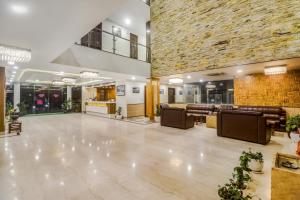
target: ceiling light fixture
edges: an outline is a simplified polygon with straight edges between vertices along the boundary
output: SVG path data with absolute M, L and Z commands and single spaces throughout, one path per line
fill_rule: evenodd
M 20 68 L 17 66 L 12 67 L 15 69 L 16 69 Z
M 62 71 L 58 72 L 57 71 L 56 75 L 61 76 L 63 76 L 65 73 Z
M 149 33 L 152 31 L 149 29 L 147 29 L 146 32 Z
M 192 78 L 189 74 L 187 77 L 187 79 L 191 79 Z
M 237 73 L 242 73 L 244 71 L 240 69 L 239 70 L 238 68 Z
M 169 83 L 174 84 L 179 84 L 183 83 L 183 79 L 179 78 L 172 78 L 174 79 L 169 79 Z
M 72 78 L 66 77 L 62 79 L 63 82 L 69 84 L 75 84 L 76 83 L 76 79 L 74 78 Z
M 15 63 L 11 61 L 8 61 L 8 65 L 14 65 Z
M 128 18 L 125 19 L 125 24 L 128 25 L 130 25 L 131 24 L 131 20 Z
M 25 49 L 20 48 L 6 45 L 0 44 L 0 60 L 5 61 L 13 65 L 16 62 L 29 62 L 31 59 L 31 50 Z
M 265 75 L 272 75 L 283 74 L 287 72 L 287 67 L 285 66 L 274 66 L 272 67 L 265 67 L 264 71 Z
M 65 83 L 66 82 L 55 80 L 51 83 L 54 85 L 64 85 Z
M 132 80 L 136 80 L 136 77 L 134 76 L 131 77 Z
M 16 74 L 16 71 L 11 72 L 14 74 Z
M 28 12 L 28 8 L 26 6 L 20 5 L 12 5 L 11 8 L 15 13 L 20 14 L 24 14 Z
M 85 72 L 81 72 L 80 75 L 81 78 L 85 79 L 98 78 L 98 73 L 97 72 L 93 72 L 83 71 Z
M 198 81 L 202 83 L 204 81 L 201 79 Z

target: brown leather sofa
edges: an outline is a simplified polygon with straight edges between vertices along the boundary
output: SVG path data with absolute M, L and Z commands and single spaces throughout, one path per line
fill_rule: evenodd
M 286 119 L 286 113 L 281 107 L 269 106 L 238 106 L 238 110 L 245 111 L 251 111 L 262 112 L 264 117 L 266 118 L 266 121 L 267 125 L 271 126 L 274 130 L 279 131 L 285 131 Z
M 174 128 L 187 129 L 194 127 L 194 120 L 193 116 L 191 116 L 187 115 L 186 110 L 182 108 L 176 108 L 170 107 L 166 104 L 162 104 L 161 107 L 161 116 L 160 120 L 161 126 L 174 127 Z
M 215 111 L 215 105 L 207 104 L 188 104 L 186 107 L 187 113 L 190 114 L 198 114 L 207 115 Z
M 219 112 L 218 111 L 217 120 L 217 135 L 222 137 L 226 137 L 241 140 L 256 143 L 265 145 L 269 143 L 271 138 L 271 131 L 270 127 L 266 123 L 266 118 L 264 117 L 262 112 L 247 111 L 235 110 L 224 110 Z

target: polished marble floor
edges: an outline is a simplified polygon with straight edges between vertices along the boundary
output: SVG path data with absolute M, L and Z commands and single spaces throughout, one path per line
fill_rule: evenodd
M 272 141 L 268 146 L 264 146 L 235 140 L 217 137 L 215 129 L 208 129 L 203 126 L 199 126 L 189 130 L 184 130 L 162 127 L 157 124 L 142 125 L 81 114 L 65 114 L 22 118 L 24 130 L 21 136 L 7 137 L 0 137 L 0 200 L 7 200 L 104 200 L 203 200 L 218 199 L 217 194 L 218 185 L 227 182 L 231 175 L 233 168 L 237 165 L 240 153 L 250 147 L 254 150 L 262 151 L 265 157 L 265 174 L 254 176 L 256 192 L 263 200 L 270 199 L 270 175 L 272 156 L 275 152 L 284 150 L 288 142 L 286 138 L 278 137 L 273 137 Z

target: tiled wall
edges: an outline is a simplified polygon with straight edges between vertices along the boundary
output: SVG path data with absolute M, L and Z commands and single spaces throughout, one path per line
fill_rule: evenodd
M 151 0 L 151 24 L 152 68 L 153 76 L 159 77 L 165 75 L 169 75 L 215 68 L 234 66 L 245 64 L 278 60 L 300 56 L 300 7 L 299 0 L 245 0 L 241 1 L 233 0 L 211 0 L 207 1 L 193 0 Z
M 292 71 L 286 74 L 280 75 L 265 76 L 264 74 L 259 74 L 243 77 L 239 79 L 235 79 L 234 82 L 235 93 L 234 96 L 236 105 L 248 105 L 271 106 L 278 106 L 294 108 L 300 108 L 300 71 Z

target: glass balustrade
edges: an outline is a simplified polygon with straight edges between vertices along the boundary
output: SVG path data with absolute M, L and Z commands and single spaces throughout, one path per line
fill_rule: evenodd
M 91 31 L 81 39 L 81 44 L 79 45 L 85 46 L 96 49 L 122 56 L 146 62 L 150 62 L 150 48 L 146 46 L 122 37 L 116 34 L 113 34 L 109 32 L 98 29 L 94 29 Z

